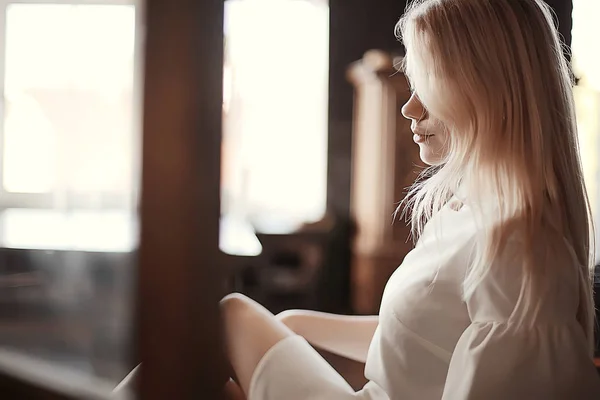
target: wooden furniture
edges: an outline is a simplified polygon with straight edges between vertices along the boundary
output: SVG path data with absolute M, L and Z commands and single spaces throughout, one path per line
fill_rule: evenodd
M 229 277 L 227 290 L 240 292 L 259 302 L 274 314 L 289 309 L 304 309 L 323 310 L 328 297 L 332 297 L 332 293 L 328 290 L 330 285 L 327 267 L 330 263 L 329 256 L 335 250 L 335 235 L 339 227 L 335 218 L 329 215 L 316 222 L 304 224 L 293 232 L 277 234 L 273 233 L 255 232 L 261 248 L 260 254 L 253 256 L 225 255 L 225 266 Z
M 420 162 L 418 155 L 418 148 L 413 142 L 409 122 L 401 114 L 401 107 L 411 95 L 405 76 L 394 68 L 395 61 L 391 55 L 377 50 L 366 52 L 363 58 L 349 67 L 348 78 L 355 88 L 351 201 L 351 213 L 356 230 L 351 247 L 352 254 L 351 273 L 352 306 L 355 312 L 363 314 L 376 313 L 386 281 L 412 247 L 408 229 L 405 222 L 399 218 L 393 218 L 399 203 L 405 196 L 406 190 L 415 180 Z
M 271 312 L 276 313 L 292 308 L 314 309 L 318 307 L 318 284 L 324 261 L 326 240 L 328 231 L 324 230 L 319 232 L 301 231 L 291 234 L 280 235 L 272 234 L 258 234 L 264 250 L 260 258 L 261 264 L 256 270 L 257 287 L 252 297 L 268 308 Z

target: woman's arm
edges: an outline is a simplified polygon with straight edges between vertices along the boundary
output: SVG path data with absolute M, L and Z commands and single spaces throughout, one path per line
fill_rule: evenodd
M 302 310 L 290 310 L 279 313 L 276 317 L 297 334 L 304 337 L 307 341 L 316 347 L 361 363 L 365 363 L 370 343 L 372 339 L 378 324 L 378 316 L 349 316 Z

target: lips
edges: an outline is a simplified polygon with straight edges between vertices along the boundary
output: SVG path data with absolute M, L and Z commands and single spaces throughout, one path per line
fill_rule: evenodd
M 417 130 L 413 130 L 413 133 L 422 137 L 430 137 L 435 135 L 432 133 L 427 133 Z
M 414 142 L 419 143 L 426 143 L 432 136 L 436 136 L 433 134 L 422 134 L 415 132 L 414 133 L 413 138 Z

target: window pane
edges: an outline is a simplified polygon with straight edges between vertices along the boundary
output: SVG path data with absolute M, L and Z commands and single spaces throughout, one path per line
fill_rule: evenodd
M 227 243 L 235 248 L 235 232 L 240 233 L 239 242 L 247 242 L 251 254 L 257 245 L 241 233 L 247 230 L 240 221 L 244 221 L 262 231 L 285 233 L 293 230 L 303 223 L 319 220 L 325 212 L 326 190 L 328 80 L 328 53 L 329 8 L 326 1 L 286 0 L 231 0 L 226 2 L 225 15 L 224 123 L 222 187 L 222 209 L 231 234 L 230 241 L 222 238 L 222 246 Z
M 131 167 L 128 156 L 131 152 L 132 102 L 134 47 L 134 7 L 115 6 L 14 4 L 8 7 L 6 19 L 4 99 L 4 188 L 10 192 L 48 192 L 54 190 L 69 191 L 122 192 L 131 186 Z
M 0 351 L 13 351 L 70 371 L 87 374 L 114 384 L 123 378 L 132 365 L 131 353 L 132 289 L 138 239 L 137 214 L 139 127 L 136 63 L 136 10 L 134 5 L 11 4 L 6 10 L 5 29 L 0 31 L 0 72 L 4 73 L 4 87 L 2 168 L 3 190 L 0 194 Z

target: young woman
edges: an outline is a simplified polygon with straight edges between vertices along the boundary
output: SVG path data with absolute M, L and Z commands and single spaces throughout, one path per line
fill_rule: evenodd
M 413 2 L 396 28 L 408 51 L 403 66 L 414 93 L 401 111 L 410 120 L 422 161 L 432 166 L 411 190 L 404 207 L 410 215 L 417 244 L 387 283 L 378 317 L 346 317 L 315 313 L 289 313 L 276 317 L 257 304 L 241 295 L 229 295 L 221 303 L 229 357 L 240 390 L 232 380 L 227 389 L 251 400 L 366 399 L 430 400 L 493 399 L 600 399 L 600 381 L 593 365 L 593 310 L 591 284 L 593 253 L 590 215 L 579 157 L 571 78 L 549 8 L 540 0 L 425 0 Z M 366 361 L 366 386 L 356 393 L 307 343 Z

